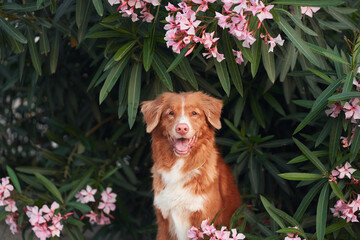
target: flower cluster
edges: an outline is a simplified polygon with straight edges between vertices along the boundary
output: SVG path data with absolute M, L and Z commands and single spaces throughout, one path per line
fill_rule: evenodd
M 360 216 L 360 212 L 356 214 L 357 211 L 360 211 L 360 194 L 358 194 L 357 197 L 357 199 L 352 201 L 348 203 L 346 203 L 342 200 L 338 200 L 334 206 L 334 208 L 330 208 L 330 209 L 333 214 L 333 216 L 338 217 L 344 219 L 346 219 L 347 222 L 359 222 L 357 215 Z
M 272 15 L 269 11 L 273 8 L 273 5 L 265 6 L 263 2 L 258 0 L 240 0 L 234 1 L 222 0 L 223 6 L 222 13 L 216 12 L 214 17 L 204 15 L 208 8 L 208 4 L 216 1 L 214 0 L 183 0 L 176 6 L 170 3 L 167 4 L 166 10 L 170 12 L 166 18 L 167 23 L 164 27 L 166 31 L 165 39 L 167 43 L 167 47 L 171 47 L 175 53 L 180 53 L 181 49 L 187 47 L 188 50 L 185 55 L 190 54 L 198 43 L 203 45 L 206 51 L 203 55 L 207 58 L 214 57 L 219 63 L 224 59 L 224 55 L 218 52 L 217 43 L 218 38 L 214 37 L 215 31 L 211 32 L 207 32 L 207 28 L 211 23 L 198 19 L 217 19 L 220 27 L 224 29 L 228 29 L 229 33 L 242 42 L 243 46 L 249 48 L 256 41 L 255 34 L 261 26 L 264 19 L 273 19 Z M 283 45 L 284 41 L 279 34 L 276 38 L 272 38 L 267 32 L 262 37 L 266 44 L 270 44 L 269 51 L 273 51 L 274 45 Z M 238 64 L 243 63 L 242 52 L 232 49 Z M 257 18 L 257 27 L 254 29 L 250 29 L 250 20 L 256 16 Z
M 25 210 L 27 216 L 28 216 L 30 224 L 32 225 L 32 229 L 36 236 L 41 240 L 45 240 L 46 238 L 55 237 L 55 236 L 60 237 L 60 233 L 63 228 L 61 221 L 66 218 L 73 213 L 69 213 L 63 216 L 59 212 L 59 205 L 57 202 L 53 202 L 49 208 L 47 205 L 43 205 L 39 210 L 39 206 L 27 206 Z
M 308 16 L 312 18 L 313 17 L 313 13 L 315 13 L 321 8 L 319 7 L 300 7 L 301 9 L 301 13 Z
M 284 240 L 300 240 L 302 239 L 298 236 L 298 232 L 294 232 L 296 233 L 287 233 L 287 237 L 284 238 Z M 292 228 L 298 229 L 300 229 L 296 226 Z
M 209 225 L 208 223 L 209 219 L 205 220 L 201 223 L 201 229 L 195 227 L 193 226 L 188 232 L 186 236 L 192 240 L 204 239 L 219 240 L 236 240 L 245 239 L 245 235 L 241 233 L 237 233 L 237 229 L 232 229 L 231 232 L 226 230 L 226 227 L 224 226 L 219 230 L 216 229 L 213 224 Z
M 329 177 L 329 181 L 333 181 L 333 182 L 337 183 L 337 176 L 340 180 L 341 179 L 345 178 L 345 176 L 352 180 L 356 182 L 357 180 L 351 176 L 356 170 L 357 169 L 352 168 L 350 164 L 351 163 L 346 162 L 344 166 L 341 165 L 336 167 L 331 173 L 331 174 Z
M 93 202 L 96 209 L 88 214 L 85 214 L 84 217 L 88 217 L 91 224 L 105 225 L 110 224 L 110 218 L 113 218 L 110 212 L 116 209 L 115 201 L 116 203 L 116 194 L 112 192 L 112 188 L 108 187 L 106 190 L 101 193 L 101 197 L 100 201 L 96 201 L 95 196 L 97 189 L 92 189 L 91 186 L 87 185 L 86 189 L 81 190 L 80 192 L 75 195 L 77 201 L 85 204 Z
M 5 206 L 5 208 L 4 208 L 6 212 L 10 212 L 7 216 L 5 220 L 6 224 L 10 225 L 10 229 L 13 234 L 18 233 L 20 230 L 17 222 L 17 218 L 19 214 L 15 212 L 19 209 L 16 207 L 16 203 L 15 200 L 11 198 L 11 193 L 14 189 L 13 185 L 9 183 L 11 182 L 9 177 L 5 177 L 1 179 L 0 188 L 0 206 Z
M 158 0 L 108 0 L 111 6 L 115 4 L 121 4 L 118 8 L 119 13 L 122 13 L 123 18 L 124 17 L 131 17 L 132 21 L 135 22 L 139 20 L 139 18 L 141 18 L 146 22 L 151 22 L 154 18 L 154 16 L 150 13 L 150 9 L 151 5 L 156 6 L 160 5 L 160 4 Z
M 338 101 L 328 106 L 329 108 L 330 109 L 325 110 L 326 115 L 335 118 L 337 118 L 342 111 L 343 111 L 345 115 L 345 119 L 349 119 L 352 124 L 354 124 L 352 127 L 351 135 L 348 137 L 341 136 L 341 138 L 340 139 L 343 147 L 346 148 L 350 147 L 352 143 L 354 135 L 355 130 L 358 126 L 356 121 L 360 119 L 360 98 L 352 98 L 342 106 L 341 102 Z M 360 91 L 360 84 L 358 80 L 354 76 L 353 80 L 353 84 L 356 88 L 357 91 Z M 360 66 L 357 70 L 357 74 L 360 74 Z

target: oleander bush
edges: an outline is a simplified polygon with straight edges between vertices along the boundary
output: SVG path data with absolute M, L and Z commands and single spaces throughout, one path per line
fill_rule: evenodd
M 242 239 L 242 232 L 247 239 L 358 239 L 360 232 L 360 166 L 359 162 L 360 138 L 360 42 L 360 2 L 353 0 L 276 0 L 272 1 L 248 0 L 187 0 L 181 1 L 129 0 L 1 0 L 0 5 L 0 178 L 0 222 L 6 223 L 13 234 L 18 234 L 24 239 L 56 239 L 65 235 L 71 239 L 85 239 L 84 234 L 92 239 L 154 239 L 156 234 L 155 214 L 152 208 L 150 136 L 146 133 L 139 107 L 141 101 L 152 99 L 164 91 L 202 91 L 223 100 L 222 129 L 217 132 L 217 142 L 224 159 L 231 167 L 245 204 L 234 213 L 229 229 L 235 229 L 231 239 Z M 230 239 L 230 232 L 217 229 L 216 239 Z M 188 235 L 194 240 L 201 231 L 201 226 L 194 226 Z M 214 236 L 215 229 L 203 238 Z

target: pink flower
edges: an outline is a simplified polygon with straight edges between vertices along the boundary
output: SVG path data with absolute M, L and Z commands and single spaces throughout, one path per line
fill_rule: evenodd
M 119 4 L 120 2 L 120 0 L 108 0 L 109 4 L 112 6 L 115 4 Z
M 40 210 L 39 212 L 39 208 L 36 206 L 33 207 L 27 206 L 27 211 L 26 213 L 29 218 L 30 218 L 29 220 L 30 224 L 34 226 L 37 225 L 41 224 L 46 222 L 42 215 L 42 211 Z
M 144 0 L 144 2 L 149 3 L 154 6 L 156 6 L 160 5 L 160 2 L 157 0 Z
M 300 236 L 299 238 L 298 236 L 298 232 L 294 233 L 287 233 L 287 237 L 284 238 L 284 240 L 301 240 Z M 300 229 L 296 226 L 292 228 L 298 229 Z
M 319 7 L 301 7 L 301 13 L 310 16 L 308 17 L 312 17 L 314 15 L 312 14 L 316 12 L 321 8 Z
M 231 232 L 232 230 L 232 236 L 233 238 L 228 239 L 230 240 L 240 240 L 245 239 L 245 235 L 241 233 L 238 234 L 236 229 L 232 229 Z
M 16 207 L 16 203 L 15 201 L 11 199 L 7 199 L 6 201 L 5 199 L 7 206 L 5 207 L 5 211 L 10 212 L 15 212 L 19 209 Z
M 343 214 L 344 215 L 340 217 L 347 220 L 345 221 L 347 222 L 359 222 L 356 215 L 354 213 L 352 208 L 347 205 L 347 209 L 344 209 L 346 210 L 342 212 Z
M 340 174 L 339 173 L 339 178 L 342 179 L 346 176 L 350 179 L 351 179 L 351 174 L 352 174 L 357 170 L 350 167 L 352 166 L 347 162 L 346 162 L 344 166 L 339 169 L 338 170 Z
M 201 228 L 204 234 L 208 236 L 209 236 L 213 235 L 216 231 L 216 229 L 213 224 L 209 225 L 208 224 L 209 219 L 205 219 L 207 220 L 202 221 L 201 226 Z
M 264 3 L 261 1 L 255 0 L 250 0 L 251 5 L 252 4 L 249 9 L 252 13 L 254 15 L 258 14 L 257 16 L 261 23 L 264 19 L 272 19 L 273 17 L 271 13 L 269 11 L 275 6 L 273 5 L 269 5 L 265 7 Z
M 215 32 L 211 32 L 213 33 L 205 33 L 202 35 L 201 42 L 204 46 L 206 48 L 211 48 L 211 46 L 220 38 L 213 38 Z
M 224 54 L 220 54 L 217 49 L 217 46 L 214 47 L 210 49 L 207 50 L 210 52 L 206 53 L 203 53 L 203 57 L 204 55 L 207 59 L 211 57 L 212 57 L 216 58 L 218 62 L 220 62 L 225 59 L 224 56 Z
M 233 52 L 235 56 L 235 60 L 237 64 L 238 62 L 239 66 L 242 62 L 244 62 L 242 55 L 242 52 L 241 51 L 237 51 L 233 49 Z
M 108 187 L 107 186 L 106 190 L 101 193 L 102 199 L 105 201 L 116 202 L 116 197 L 118 195 L 112 192 L 112 188 Z
M 273 52 L 273 49 L 276 45 L 277 44 L 281 46 L 283 46 L 284 40 L 281 39 L 281 35 L 279 34 L 276 38 L 272 38 L 270 35 L 270 40 L 268 40 L 268 42 L 270 45 L 269 52 Z
M 255 39 L 250 32 L 246 31 L 244 31 L 242 36 L 241 39 L 238 40 L 244 40 L 243 44 L 241 44 L 245 47 L 250 48 L 250 44 L 251 45 L 256 41 L 256 37 Z
M 359 74 L 360 74 L 360 68 L 359 66 L 356 73 Z
M 45 239 L 51 237 L 51 233 L 48 229 L 46 225 L 47 224 L 42 224 L 44 225 L 37 225 L 32 228 L 32 229 L 37 237 L 41 240 L 47 240 Z
M 52 238 L 53 237 L 56 237 L 54 236 L 60 237 L 60 233 L 63 228 L 63 226 L 59 221 L 57 224 L 49 226 L 48 229 L 50 230 Z
M 98 206 L 99 209 L 103 209 L 104 212 L 108 214 L 111 212 L 109 211 L 114 211 L 116 209 L 116 205 L 109 201 L 103 201 L 105 202 L 100 202 Z
M 330 183 L 331 181 L 337 183 L 337 178 L 332 175 L 329 175 L 329 179 Z
M 11 234 L 15 234 L 21 231 L 20 230 L 20 229 L 17 222 L 17 218 L 18 214 L 16 213 L 11 213 L 7 215 L 5 219 L 5 223 L 9 225 L 10 229 L 10 231 L 13 233 Z
M 348 148 L 351 144 L 351 142 L 349 142 L 347 137 L 340 136 L 342 137 L 340 137 L 341 141 L 341 143 L 344 145 L 341 147 L 345 148 Z
M 3 198 L 6 198 L 10 196 L 10 192 L 14 190 L 13 184 L 12 186 L 9 181 L 9 177 L 4 177 L 6 178 L 2 178 L 1 181 L 2 183 L 0 185 L 0 195 L 3 194 Z
M 360 210 L 360 194 L 358 194 L 357 199 L 352 201 L 348 206 L 352 208 L 353 212 L 355 212 L 359 210 Z
M 51 221 L 50 220 L 53 216 L 54 215 L 54 211 L 59 208 L 59 204 L 58 203 L 54 201 L 52 204 L 50 210 L 49 207 L 47 205 L 43 205 L 41 209 L 42 214 L 43 213 L 47 213 L 48 214 L 44 215 L 44 219 L 47 221 Z
M 87 217 L 89 217 L 89 221 L 92 225 L 93 224 L 97 222 L 98 214 L 92 211 L 90 213 L 85 215 Z
M 217 12 L 215 12 L 215 18 L 218 19 L 218 25 L 223 29 L 227 28 L 229 26 L 228 21 L 230 17 L 229 15 L 223 15 Z
M 345 112 L 345 118 L 347 119 L 351 118 L 353 119 L 351 120 L 356 122 L 357 119 L 360 119 L 360 107 L 358 104 L 360 100 L 359 98 L 356 98 L 352 99 L 348 102 L 346 102 L 343 108 Z
M 334 208 L 330 208 L 330 210 L 333 214 L 334 217 L 340 217 L 340 213 L 341 213 L 347 209 L 348 208 L 346 203 L 342 200 L 338 200 L 334 206 Z
M 187 236 L 187 237 L 191 239 L 192 240 L 196 240 L 200 237 L 202 240 L 204 237 L 204 233 L 200 232 L 197 228 L 193 226 L 189 231 L 188 229 Z
M 360 89 L 360 85 L 356 78 L 354 76 L 353 81 L 353 85 L 357 86 L 356 87 L 356 90 L 359 91 Z
M 218 240 L 229 240 L 230 234 L 230 232 L 229 231 L 225 231 L 226 227 L 224 226 L 222 226 L 220 231 L 216 231 L 215 233 L 215 237 L 216 236 Z
M 99 225 L 107 225 L 111 223 L 109 218 L 103 215 L 105 214 L 101 213 L 100 217 L 97 218 L 97 222 L 95 222 Z
M 200 5 L 197 11 L 201 11 L 203 12 L 207 11 L 208 7 L 208 2 L 212 3 L 216 1 L 217 0 L 192 0 L 192 2 L 193 2 Z
M 77 195 L 79 198 L 76 200 L 79 201 L 82 203 L 95 202 L 94 195 L 95 194 L 97 190 L 96 189 L 92 189 L 91 186 L 87 185 L 86 190 L 84 189 L 80 191 L 80 195 Z
M 340 113 L 342 109 L 341 103 L 340 102 L 336 102 L 329 106 L 330 108 L 326 110 L 325 111 L 326 115 L 329 116 L 329 115 L 334 118 L 336 118 Z

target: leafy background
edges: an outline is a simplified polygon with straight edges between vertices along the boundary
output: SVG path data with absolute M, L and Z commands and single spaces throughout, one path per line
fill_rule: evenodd
M 227 59 L 219 64 L 212 59 L 205 60 L 199 52 L 184 58 L 184 51 L 179 56 L 167 49 L 163 39 L 164 33 L 165 1 L 152 11 L 158 12 L 153 24 L 132 21 L 116 13 L 116 8 L 101 0 L 61 0 L 13 1 L 0 1 L 0 149 L 1 177 L 10 174 L 6 167 L 14 169 L 24 193 L 36 204 L 58 200 L 35 175 L 40 174 L 53 182 L 64 200 L 63 206 L 67 208 L 75 193 L 87 184 L 100 188 L 112 186 L 118 194 L 117 209 L 112 224 L 95 230 L 87 223 L 68 224 L 67 235 L 74 239 L 81 239 L 85 231 L 94 231 L 95 239 L 112 239 L 116 236 L 126 239 L 153 239 L 156 233 L 155 217 L 152 208 L 150 138 L 146 131 L 138 109 L 140 101 L 153 99 L 163 91 L 190 91 L 201 90 L 223 100 L 225 105 L 222 113 L 223 128 L 218 132 L 217 142 L 226 162 L 230 164 L 246 205 L 235 214 L 234 218 L 243 217 L 250 228 L 244 232 L 249 239 L 281 239 L 289 226 L 299 226 L 304 237 L 315 239 L 357 239 L 360 229 L 358 223 L 349 223 L 331 216 L 329 209 L 340 198 L 348 198 L 353 191 L 359 193 L 359 185 L 330 184 L 328 176 L 333 168 L 346 161 L 358 168 L 359 130 L 355 132 L 354 142 L 349 149 L 341 148 L 340 137 L 349 134 L 350 124 L 343 116 L 336 119 L 325 116 L 326 106 L 338 100 L 345 101 L 360 95 L 352 87 L 352 80 L 360 63 L 359 51 L 360 40 L 358 32 L 360 20 L 359 1 L 311 1 L 279 0 L 266 2 L 276 5 L 272 12 L 274 20 L 266 21 L 265 26 L 273 35 L 280 33 L 286 41 L 283 47 L 276 47 L 274 53 L 268 53 L 267 46 L 258 41 L 249 49 L 243 49 L 245 61 L 241 66 L 235 64 L 228 48 L 238 44 L 227 32 L 218 28 L 219 44 Z M 321 10 L 312 17 L 301 17 L 300 6 L 320 6 Z M 23 238 L 30 239 L 29 228 L 24 228 Z M 335 91 L 343 85 L 342 93 Z M 358 171 L 354 176 L 359 179 Z

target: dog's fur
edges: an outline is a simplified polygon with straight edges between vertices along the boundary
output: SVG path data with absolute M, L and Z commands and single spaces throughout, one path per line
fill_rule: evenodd
M 216 217 L 215 226 L 228 225 L 232 214 L 241 204 L 241 199 L 230 169 L 224 162 L 218 152 L 215 142 L 215 129 L 221 129 L 220 117 L 222 106 L 222 101 L 209 96 L 201 92 L 187 92 L 183 93 L 164 93 L 155 100 L 143 102 L 141 109 L 147 126 L 146 131 L 152 134 L 152 152 L 154 163 L 152 170 L 153 175 L 154 205 L 157 217 L 158 229 L 157 240 L 187 240 L 187 231 L 193 226 L 200 226 L 202 220 L 208 219 L 212 220 L 218 212 L 222 212 Z

